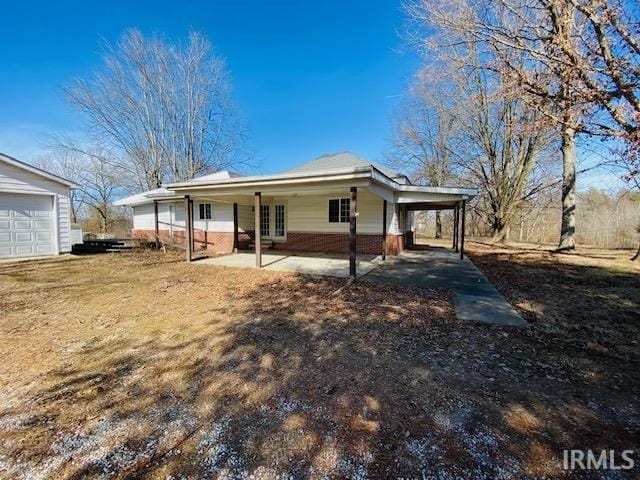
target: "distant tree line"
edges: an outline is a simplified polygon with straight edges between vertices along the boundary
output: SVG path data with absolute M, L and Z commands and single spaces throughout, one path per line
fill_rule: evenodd
M 576 241 L 581 244 L 604 248 L 635 248 L 637 244 L 637 227 L 640 223 L 640 193 L 626 189 L 613 193 L 593 188 L 577 194 Z M 505 235 L 505 240 L 529 243 L 557 244 L 560 236 L 561 208 L 557 203 L 557 191 L 545 201 L 523 202 L 514 215 L 514 220 Z M 467 220 L 467 231 L 469 236 L 478 237 L 490 237 L 493 231 L 480 213 L 475 209 L 470 211 Z M 436 226 L 435 213 L 421 214 L 416 217 L 416 232 L 422 238 L 436 238 Z M 441 231 L 446 235 L 451 235 L 452 219 L 449 212 L 441 214 L 442 224 Z

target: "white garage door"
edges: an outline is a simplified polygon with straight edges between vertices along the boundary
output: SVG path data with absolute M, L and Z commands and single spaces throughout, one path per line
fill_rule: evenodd
M 51 196 L 41 195 L 29 195 L 0 193 L 0 258 L 22 257 L 39 255 L 54 254 L 54 244 L 55 238 L 53 234 L 53 200 Z

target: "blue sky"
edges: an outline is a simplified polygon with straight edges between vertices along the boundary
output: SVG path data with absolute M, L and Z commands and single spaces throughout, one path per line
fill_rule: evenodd
M 52 133 L 81 131 L 81 118 L 65 104 L 60 88 L 75 77 L 86 75 L 100 65 L 100 39 L 115 42 L 126 28 L 136 27 L 148 34 L 156 32 L 172 40 L 183 40 L 191 29 L 204 33 L 227 62 L 233 78 L 236 100 L 250 128 L 250 144 L 257 170 L 262 173 L 277 172 L 325 153 L 349 150 L 377 162 L 382 162 L 390 133 L 390 122 L 393 111 L 418 65 L 418 59 L 404 44 L 401 35 L 404 20 L 399 0 L 299 1 L 160 1 L 59 2 L 44 1 L 6 2 L 3 6 L 3 40 L 0 44 L 0 150 L 28 162 L 37 161 Z M 622 185 L 615 174 L 599 171 L 579 177 L 579 188 L 597 187 L 616 188 Z
M 3 6 L 3 40 L 0 44 L 0 58 L 3 73 L 0 77 L 0 150 L 28 161 L 35 161 L 51 132 L 79 129 L 81 119 L 66 106 L 60 88 L 75 76 L 85 75 L 100 64 L 100 38 L 114 43 L 126 28 L 137 27 L 145 33 L 157 32 L 173 40 L 184 38 L 190 29 L 204 33 L 213 43 L 218 53 L 226 58 L 233 77 L 236 100 L 250 128 L 251 146 L 260 172 L 276 172 L 327 152 L 350 150 L 374 161 L 381 161 L 389 132 L 389 122 L 392 111 L 417 65 L 417 58 L 405 49 L 398 32 L 402 31 L 403 18 L 399 0 L 295 2 L 253 0 L 238 2 L 153 1 L 117 2 L 6 2 Z

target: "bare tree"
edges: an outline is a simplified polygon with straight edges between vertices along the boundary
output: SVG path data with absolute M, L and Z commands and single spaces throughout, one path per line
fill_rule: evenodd
M 481 52 L 482 68 L 497 72 L 504 79 L 505 93 L 522 100 L 545 115 L 547 123 L 555 125 L 560 133 L 563 170 L 562 203 L 563 213 L 559 249 L 575 249 L 576 135 L 585 131 L 585 119 L 593 110 L 593 102 L 585 96 L 580 82 L 575 82 L 580 76 L 579 66 L 573 60 L 580 48 L 580 38 L 584 29 L 584 20 L 578 17 L 576 8 L 567 0 L 492 0 L 488 2 L 476 0 L 422 0 L 410 9 L 415 18 L 429 22 L 448 33 L 447 42 L 458 37 L 474 43 Z
M 38 160 L 37 164 L 39 167 L 52 172 L 80 186 L 80 188 L 71 189 L 70 194 L 70 214 L 72 223 L 78 223 L 82 208 L 86 205 L 87 197 L 85 190 L 82 185 L 83 179 L 82 177 L 85 166 L 82 158 L 65 149 L 52 149 Z
M 388 155 L 390 162 L 402 169 L 409 171 L 413 181 L 434 186 L 446 186 L 451 179 L 454 167 L 453 151 L 455 151 L 456 131 L 457 124 L 454 105 L 447 101 L 448 97 L 430 88 L 418 78 L 397 115 L 394 135 L 392 139 L 392 147 Z M 442 238 L 442 226 L 441 211 L 435 210 L 435 238 Z
M 460 161 L 463 171 L 482 192 L 476 207 L 492 228 L 492 241 L 503 242 L 508 239 L 510 230 L 523 202 L 534 199 L 538 193 L 548 185 L 547 164 L 551 156 L 549 150 L 550 143 L 549 130 L 540 125 L 540 114 L 521 100 L 500 96 L 501 86 L 495 83 L 499 78 L 490 79 L 488 73 L 475 68 L 467 83 L 460 82 L 462 92 L 466 91 L 463 113 L 460 119 L 466 133 L 466 150 L 460 150 L 464 154 Z
M 532 199 L 545 185 L 540 175 L 545 159 L 549 158 L 550 133 L 537 109 L 512 95 L 505 95 L 508 86 L 500 73 L 483 67 L 484 57 L 471 36 L 449 32 L 445 39 L 439 35 L 420 39 L 420 48 L 426 63 L 417 79 L 420 103 L 412 102 L 410 111 L 399 124 L 396 147 L 401 147 L 399 157 L 424 170 L 425 166 L 438 173 L 442 168 L 449 173 L 455 171 L 460 180 L 469 182 L 480 189 L 482 195 L 474 203 L 474 208 L 490 224 L 494 241 L 503 241 L 507 239 L 510 227 L 523 201 Z
M 81 184 L 87 198 L 89 207 L 100 217 L 100 226 L 102 233 L 108 233 L 109 231 L 113 208 L 112 204 L 116 199 L 121 189 L 122 182 L 114 173 L 110 163 L 106 158 L 99 159 L 99 154 L 95 154 L 89 159 L 85 163 L 81 179 Z
M 579 37 L 579 48 L 576 55 L 571 57 L 579 69 L 581 87 L 586 97 L 592 99 L 600 108 L 606 117 L 593 119 L 590 126 L 595 133 L 622 140 L 627 145 L 626 154 L 636 160 L 633 175 L 639 175 L 638 156 L 640 152 L 640 3 L 620 0 L 564 0 L 575 9 L 583 28 Z
M 97 139 L 110 150 L 108 163 L 131 181 L 130 188 L 141 189 L 157 188 L 165 181 L 185 180 L 202 173 L 236 165 L 244 160 L 242 148 L 244 133 L 231 99 L 230 80 L 224 61 L 213 53 L 209 42 L 197 33 L 191 33 L 186 47 L 169 44 L 156 36 L 146 38 L 138 30 L 128 30 L 115 46 L 104 44 L 104 66 L 87 78 L 77 80 L 65 89 L 69 103 L 86 116 L 92 137 Z M 90 155 L 75 142 L 63 138 L 59 143 L 73 151 Z

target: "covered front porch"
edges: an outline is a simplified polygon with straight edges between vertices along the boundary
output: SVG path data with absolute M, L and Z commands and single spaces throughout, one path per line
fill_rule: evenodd
M 308 267 L 316 262 L 332 262 L 332 272 L 342 268 L 352 279 L 367 273 L 372 258 L 379 257 L 382 262 L 390 255 L 396 255 L 412 245 L 412 211 L 428 209 L 454 209 L 455 233 L 452 247 L 464 257 L 464 211 L 467 201 L 473 193 L 465 189 L 412 186 L 391 181 L 372 167 L 364 169 L 337 170 L 329 174 L 286 174 L 275 177 L 243 177 L 229 179 L 223 182 L 195 181 L 169 186 L 184 201 L 186 259 L 191 262 L 196 256 L 194 234 L 194 212 L 209 212 L 202 204 L 211 201 L 212 223 L 216 224 L 216 213 L 228 210 L 227 232 L 229 243 L 228 253 L 234 253 L 239 258 L 210 261 L 264 268 L 277 264 L 295 267 L 303 256 L 310 257 L 303 267 L 315 272 L 315 267 Z M 250 238 L 251 254 L 241 252 L 240 235 Z M 317 255 L 331 253 L 332 257 Z M 296 252 L 292 255 L 281 251 Z

